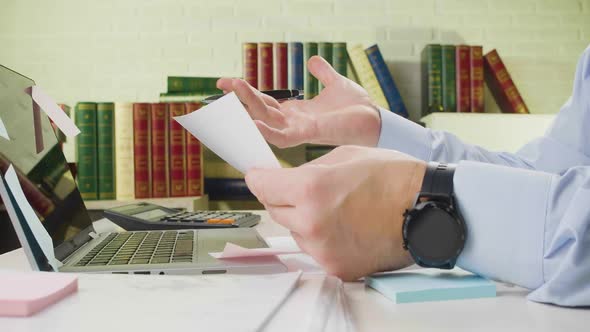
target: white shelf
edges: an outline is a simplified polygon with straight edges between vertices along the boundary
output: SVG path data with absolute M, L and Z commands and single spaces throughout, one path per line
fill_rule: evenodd
M 556 115 L 551 114 L 516 114 L 494 113 L 433 113 L 421 119 L 427 127 L 436 130 L 443 130 L 454 134 L 467 143 L 481 146 L 491 150 L 500 151 L 515 152 L 525 144 L 535 138 L 542 136 L 553 121 Z
M 198 210 L 207 210 L 209 207 L 208 195 L 203 196 L 193 197 L 181 197 L 159 198 L 140 199 L 120 200 L 88 200 L 84 202 L 88 210 L 103 210 L 134 203 L 145 202 L 154 204 L 170 208 L 183 208 L 190 212 Z

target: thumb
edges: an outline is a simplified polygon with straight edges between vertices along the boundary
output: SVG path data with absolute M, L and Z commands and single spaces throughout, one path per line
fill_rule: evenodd
M 314 56 L 309 59 L 308 64 L 308 69 L 311 74 L 315 77 L 325 86 L 329 86 L 339 79 L 341 79 L 341 75 L 336 72 L 333 68 L 326 60 L 319 56 Z

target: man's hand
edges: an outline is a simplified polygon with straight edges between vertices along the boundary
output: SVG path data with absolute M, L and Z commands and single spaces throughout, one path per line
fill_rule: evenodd
M 246 108 L 259 129 L 267 141 L 276 146 L 282 148 L 307 143 L 338 145 L 350 144 L 368 146 L 375 146 L 378 141 L 381 125 L 381 121 L 377 108 L 363 88 L 354 82 L 339 74 L 322 57 L 314 56 L 308 62 L 308 70 L 326 86 L 318 96 L 310 100 L 292 100 L 279 104 L 275 99 L 260 92 L 241 79 L 221 78 L 216 85 L 225 92 L 234 91 Z
M 411 256 L 402 247 L 402 224 L 404 211 L 412 206 L 415 196 L 420 190 L 426 167 L 424 162 L 395 151 L 371 148 L 345 146 L 337 148 L 324 156 L 300 167 L 287 169 L 255 169 L 248 172 L 246 176 L 248 187 L 264 205 L 274 220 L 289 229 L 300 247 L 322 265 L 328 272 L 345 280 L 354 280 L 372 273 L 402 268 L 413 263 Z

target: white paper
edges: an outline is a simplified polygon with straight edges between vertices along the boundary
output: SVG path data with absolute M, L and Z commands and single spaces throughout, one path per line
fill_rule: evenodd
M 4 176 L 6 182 L 16 201 L 34 236 L 53 269 L 57 272 L 62 263 L 55 258 L 53 242 L 50 236 L 35 213 L 28 201 L 21 187 L 16 172 L 11 164 Z M 3 198 L 4 203 L 9 201 L 9 197 Z M 13 220 L 18 223 L 18 219 Z M 8 204 L 4 205 L 8 208 Z M 12 216 L 16 216 L 15 212 Z
M 32 98 L 61 131 L 68 137 L 73 137 L 79 134 L 80 130 L 75 124 L 50 96 L 45 93 L 39 86 L 33 86 L 25 90 L 25 91 L 30 94 Z
M 0 119 L 0 136 L 8 140 L 10 140 L 10 137 L 9 137 L 5 126 L 1 118 Z
M 192 113 L 173 118 L 194 136 L 215 153 L 242 173 L 246 173 L 250 168 L 281 168 L 280 163 L 259 131 L 242 104 L 233 92 L 227 94 L 210 104 Z
M 212 256 L 219 259 L 237 258 L 256 257 L 262 257 L 275 256 L 279 255 L 288 254 L 301 253 L 300 248 L 278 249 L 273 247 L 267 248 L 245 248 L 227 241 L 223 251 L 224 252 L 220 252 L 208 253 Z

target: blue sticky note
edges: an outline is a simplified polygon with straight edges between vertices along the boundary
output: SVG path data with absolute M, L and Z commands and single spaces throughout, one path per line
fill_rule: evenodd
M 476 275 L 463 272 L 435 270 L 433 269 L 424 269 L 420 270 L 415 270 L 376 275 L 365 278 L 366 285 L 376 290 L 395 303 L 407 303 L 464 299 L 469 299 L 491 297 L 496 297 L 496 286 L 492 281 Z

